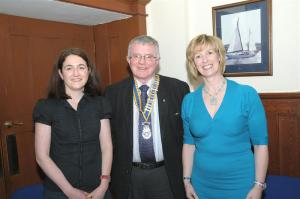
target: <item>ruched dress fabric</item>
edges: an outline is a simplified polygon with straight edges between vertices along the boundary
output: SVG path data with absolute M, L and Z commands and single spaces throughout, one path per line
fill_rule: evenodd
M 197 194 L 200 199 L 244 199 L 252 187 L 255 179 L 255 174 L 254 155 L 251 149 L 251 144 L 256 145 L 267 145 L 268 141 L 266 117 L 262 103 L 255 89 L 249 86 L 239 84 L 231 80 L 227 80 L 227 88 L 222 102 L 214 117 L 211 117 L 204 103 L 202 93 L 203 83 L 193 92 L 185 96 L 182 106 L 182 116 L 184 128 L 184 144 L 188 144 L 195 145 L 195 149 L 192 173 L 192 184 Z

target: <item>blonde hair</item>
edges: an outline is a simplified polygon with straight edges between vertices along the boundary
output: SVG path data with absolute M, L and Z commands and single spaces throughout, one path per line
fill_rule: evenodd
M 201 75 L 198 71 L 195 64 L 194 59 L 195 54 L 196 52 L 195 50 L 198 46 L 201 49 L 205 47 L 212 47 L 214 51 L 218 54 L 220 59 L 219 64 L 220 62 L 220 68 L 223 74 L 225 70 L 225 50 L 222 40 L 217 37 L 204 34 L 200 34 L 192 39 L 189 44 L 186 50 L 187 68 L 189 72 L 194 79 L 198 79 Z

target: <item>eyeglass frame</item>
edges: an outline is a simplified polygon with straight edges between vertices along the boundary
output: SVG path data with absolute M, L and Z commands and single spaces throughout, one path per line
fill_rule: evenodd
M 160 59 L 160 58 L 155 56 L 151 54 L 142 55 L 138 54 L 135 54 L 130 56 L 127 58 L 134 60 L 132 61 L 136 61 L 137 62 L 142 60 L 142 59 L 146 62 L 152 62 L 152 61 Z

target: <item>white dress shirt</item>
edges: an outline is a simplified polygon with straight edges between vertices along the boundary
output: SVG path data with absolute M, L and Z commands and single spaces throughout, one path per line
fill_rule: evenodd
M 156 95 L 151 114 L 151 123 L 152 129 L 153 143 L 155 158 L 157 162 L 164 160 L 162 146 L 160 128 L 159 114 L 158 105 L 158 100 Z M 138 142 L 139 136 L 138 126 L 139 120 L 139 110 L 133 99 L 132 98 L 133 102 L 133 162 L 141 162 L 141 160 L 139 150 L 139 140 Z M 147 93 L 149 97 L 149 93 L 152 83 L 154 82 L 155 78 L 153 78 L 146 84 L 149 86 Z M 136 80 L 136 81 L 138 88 L 142 85 L 139 81 Z

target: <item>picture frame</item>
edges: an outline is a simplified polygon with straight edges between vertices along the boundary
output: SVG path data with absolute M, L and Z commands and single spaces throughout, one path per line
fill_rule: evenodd
M 250 0 L 241 2 L 218 6 L 212 8 L 213 24 L 213 29 L 214 35 L 220 38 L 223 42 L 226 53 L 226 64 L 224 76 L 272 76 L 272 0 Z

